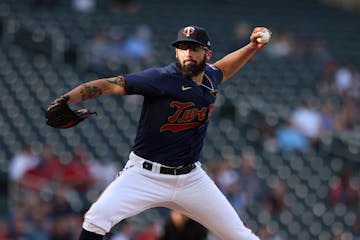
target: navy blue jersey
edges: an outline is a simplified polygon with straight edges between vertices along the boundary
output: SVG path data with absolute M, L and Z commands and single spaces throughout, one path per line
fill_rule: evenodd
M 203 82 L 206 87 L 197 85 L 192 79 L 184 77 L 174 62 L 164 68 L 152 68 L 136 73 L 124 75 L 126 84 L 125 86 L 126 94 L 138 94 L 144 96 L 144 100 L 133 151 L 140 157 L 169 166 L 177 166 L 184 165 L 198 161 L 204 143 L 205 135 L 211 113 L 213 109 L 216 96 L 210 89 L 217 89 L 218 85 L 221 81 L 223 76 L 222 71 L 213 66 L 206 64 L 205 75 Z

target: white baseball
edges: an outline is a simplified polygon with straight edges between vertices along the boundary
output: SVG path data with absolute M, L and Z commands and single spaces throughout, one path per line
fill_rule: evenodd
M 269 42 L 269 41 L 271 37 L 270 32 L 268 31 L 264 31 L 263 33 L 262 31 L 262 36 L 258 38 L 257 39 L 258 42 L 261 43 L 265 43 Z

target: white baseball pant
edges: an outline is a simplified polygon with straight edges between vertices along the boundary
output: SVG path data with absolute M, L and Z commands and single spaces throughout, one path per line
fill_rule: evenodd
M 201 167 L 199 162 L 195 163 L 197 167 L 187 174 L 179 175 L 169 175 L 159 173 L 160 164 L 154 163 L 151 171 L 143 169 L 142 165 L 145 160 L 131 152 L 128 162 L 118 177 L 110 184 L 93 204 L 85 215 L 83 226 L 85 230 L 99 234 L 104 235 L 116 224 L 124 219 L 135 215 L 147 209 L 155 207 L 165 207 L 179 211 L 200 223 L 223 240 L 260 240 L 257 236 L 252 233 L 250 229 L 246 228 L 236 212 L 229 202 L 210 178 Z

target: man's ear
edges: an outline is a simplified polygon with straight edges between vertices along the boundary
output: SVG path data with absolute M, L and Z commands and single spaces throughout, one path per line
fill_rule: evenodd
M 209 49 L 206 53 L 206 59 L 209 60 L 210 60 L 212 53 L 211 49 L 210 51 Z

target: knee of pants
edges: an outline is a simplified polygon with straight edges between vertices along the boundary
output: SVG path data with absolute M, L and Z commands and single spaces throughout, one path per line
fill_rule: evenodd
M 85 215 L 83 224 L 83 228 L 87 230 L 88 231 L 94 232 L 101 235 L 104 235 L 110 231 L 113 225 L 114 225 L 118 222 L 115 222 L 113 214 L 110 208 L 99 208 L 99 206 L 95 203 L 94 203 Z

